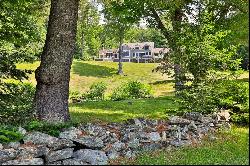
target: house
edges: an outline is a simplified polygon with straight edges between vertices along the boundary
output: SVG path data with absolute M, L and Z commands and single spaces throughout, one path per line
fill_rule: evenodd
M 154 48 L 154 42 L 144 42 L 142 43 L 124 43 L 122 46 L 122 61 L 125 62 L 156 62 L 154 61 L 163 58 L 163 55 L 167 53 L 170 50 L 166 48 Z M 118 62 L 119 60 L 119 49 L 103 49 L 99 51 L 99 58 L 94 59 L 97 61 L 109 61 Z

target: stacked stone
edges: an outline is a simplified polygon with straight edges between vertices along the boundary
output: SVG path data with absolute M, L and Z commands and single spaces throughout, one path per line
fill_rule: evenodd
M 187 113 L 182 116 L 173 116 L 168 119 L 170 120 L 151 120 L 139 118 L 137 119 L 130 119 L 123 123 L 112 123 L 104 125 L 98 124 L 91 124 L 81 125 L 77 128 L 73 127 L 66 129 L 59 134 L 59 137 L 55 137 L 39 132 L 27 132 L 22 128 L 19 130 L 25 135 L 24 139 L 19 142 L 12 142 L 6 145 L 0 144 L 0 165 L 42 165 L 46 164 L 53 165 L 104 165 L 108 164 L 108 160 L 122 157 L 133 158 L 137 154 L 143 151 L 150 151 L 165 148 L 181 147 L 195 143 L 199 143 L 205 135 L 210 135 L 210 139 L 217 139 L 212 135 L 218 128 L 230 128 L 230 124 L 228 123 L 229 117 L 221 114 L 205 115 L 195 112 Z

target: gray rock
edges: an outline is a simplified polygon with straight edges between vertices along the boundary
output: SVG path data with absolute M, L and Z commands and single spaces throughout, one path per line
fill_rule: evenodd
M 171 116 L 169 119 L 169 124 L 175 124 L 186 125 L 190 123 L 191 121 L 187 119 L 182 118 L 178 116 Z
M 149 144 L 150 143 L 146 144 L 142 145 L 142 146 L 141 150 L 144 151 L 154 151 L 160 149 L 161 149 L 162 145 L 158 143 L 151 143 Z
M 124 149 L 125 147 L 125 143 L 121 142 L 122 141 L 118 141 L 113 144 L 112 145 L 112 149 L 114 149 L 116 151 L 120 151 Z
M 78 139 L 75 139 L 74 141 L 87 147 L 93 149 L 100 149 L 104 147 L 104 143 L 103 142 L 100 138 L 92 136 L 85 136 Z
M 129 148 L 134 149 L 138 148 L 140 145 L 139 139 L 135 138 L 137 139 L 130 140 L 127 145 L 128 145 Z
M 155 141 L 156 142 L 161 140 L 160 134 L 157 132 L 152 132 L 150 133 L 149 134 L 149 138 L 151 141 Z
M 186 112 L 183 117 L 189 120 L 196 121 L 200 120 L 201 118 L 202 120 L 202 116 L 203 117 L 201 113 L 197 112 Z
M 11 142 L 7 144 L 7 148 L 19 149 L 17 148 L 20 146 L 20 142 Z
M 162 141 L 166 141 L 167 140 L 167 136 L 166 131 L 163 131 L 162 134 Z
M 101 126 L 91 124 L 91 123 L 86 124 L 88 125 L 82 126 L 79 128 L 81 129 L 88 133 L 89 135 L 96 136 L 101 132 L 105 131 L 104 130 Z
M 230 115 L 229 110 L 220 110 L 220 112 L 216 113 L 220 116 L 220 120 L 222 120 L 229 121 L 230 119 Z
M 28 146 L 29 145 L 23 145 L 25 146 L 20 146 L 18 149 L 19 152 L 18 157 L 19 158 L 21 159 L 34 158 L 45 156 L 49 152 L 49 148 L 48 148 L 44 145 L 40 145 L 36 146 L 32 145 Z
M 40 144 L 44 145 L 53 146 L 53 144 L 55 144 L 59 139 L 55 137 L 50 136 L 50 135 L 39 132 L 34 132 L 27 134 L 24 138 L 24 143 L 26 143 L 30 142 L 34 144 Z
M 79 150 L 75 152 L 74 151 L 73 157 L 80 160 L 84 162 L 86 162 L 92 165 L 107 165 L 108 158 L 105 153 L 105 152 L 97 150 L 86 149 L 82 149 L 80 150 Z
M 2 164 L 3 165 L 44 165 L 44 162 L 42 158 L 33 158 L 31 159 L 16 160 L 14 160 L 8 161 Z
M 59 139 L 58 141 L 51 145 L 49 145 L 47 146 L 53 150 L 61 150 L 59 149 L 74 147 L 75 145 L 72 141 L 65 139 Z
M 107 154 L 108 159 L 112 159 L 110 160 L 116 159 L 120 156 L 119 152 L 111 150 L 112 151 L 108 151 Z
M 27 133 L 25 129 L 21 127 L 19 127 L 18 130 L 18 132 L 22 134 L 23 135 L 25 135 Z
M 136 155 L 133 151 L 129 150 L 127 151 L 125 151 L 124 156 L 124 157 L 129 158 L 134 158 Z
M 128 119 L 127 121 L 131 124 L 135 124 L 134 125 L 142 127 L 142 124 L 140 120 L 136 118 L 132 119 Z
M 56 151 L 52 151 L 48 153 L 45 157 L 46 157 L 46 162 L 50 162 L 48 163 L 52 162 L 65 159 L 72 157 L 73 153 L 73 148 L 66 148 L 68 149 L 64 149 Z
M 195 125 L 194 121 L 190 121 L 192 122 L 188 125 L 188 129 L 192 131 L 196 131 L 197 130 L 197 126 Z
M 191 141 L 187 140 L 175 140 L 177 139 L 170 141 L 170 145 L 177 147 L 185 146 L 186 145 L 190 145 L 191 143 Z
M 72 127 L 66 130 L 67 131 L 62 132 L 59 134 L 59 138 L 67 139 L 71 140 L 79 138 L 78 137 L 82 132 L 82 131 L 74 127 Z
M 2 149 L 4 150 L 0 150 L 0 163 L 3 162 L 14 159 L 17 155 L 19 153 L 14 149 Z
M 3 148 L 3 146 L 0 142 L 0 150 L 4 149 Z
M 89 164 L 81 160 L 75 159 L 65 159 L 67 160 L 62 160 L 62 165 L 89 165 Z
M 62 161 L 54 161 L 56 162 L 47 163 L 47 165 L 62 165 Z
M 212 116 L 203 116 L 200 120 L 200 122 L 206 124 L 211 123 L 217 120 L 215 119 L 213 119 Z
M 210 123 L 208 124 L 210 127 L 214 127 L 215 126 L 214 123 Z

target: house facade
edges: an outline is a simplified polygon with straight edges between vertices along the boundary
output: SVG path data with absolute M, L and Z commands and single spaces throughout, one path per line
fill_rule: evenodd
M 160 59 L 164 57 L 162 56 L 167 53 L 170 50 L 166 48 L 155 48 L 154 46 L 154 42 L 144 42 L 142 43 L 124 43 L 122 46 L 122 61 L 125 62 L 155 62 L 155 61 Z M 99 51 L 99 57 L 94 60 L 101 61 L 112 61 L 116 62 L 119 61 L 119 49 L 103 49 Z

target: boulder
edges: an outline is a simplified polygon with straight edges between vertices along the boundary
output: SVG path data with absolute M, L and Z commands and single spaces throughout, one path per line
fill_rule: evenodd
M 97 150 L 86 149 L 82 149 L 80 150 L 79 150 L 75 152 L 74 152 L 73 156 L 74 158 L 90 164 L 93 165 L 107 165 L 108 161 L 108 157 L 106 156 L 105 152 Z
M 67 130 L 62 132 L 59 134 L 59 138 L 72 140 L 78 138 L 78 136 L 82 134 L 82 131 L 74 127 L 72 127 L 68 129 Z
M 46 162 L 50 163 L 56 161 L 66 159 L 72 157 L 73 153 L 73 148 L 66 148 L 68 149 L 64 149 L 56 151 L 52 151 L 50 152 L 45 156 Z
M 139 139 L 135 138 L 136 139 L 131 140 L 127 143 L 127 147 L 128 147 L 132 149 L 137 149 L 140 145 Z
M 20 142 L 12 142 L 8 143 L 6 147 L 9 148 L 18 149 L 19 145 L 20 147 Z
M 89 165 L 89 164 L 81 160 L 76 159 L 72 158 L 74 159 L 68 159 L 62 160 L 62 165 Z
M 30 159 L 16 160 L 14 160 L 8 161 L 2 164 L 3 165 L 44 165 L 44 162 L 42 158 L 32 158 Z
M 100 138 L 92 136 L 85 136 L 78 139 L 75 139 L 74 141 L 88 148 L 93 149 L 100 149 L 104 147 L 104 143 L 103 142 Z
M 201 120 L 203 117 L 203 115 L 201 113 L 197 112 L 187 112 L 185 113 L 184 113 L 183 117 L 186 119 L 190 120 L 195 121 Z
M 51 149 L 54 150 L 58 150 L 66 148 L 74 147 L 75 145 L 72 141 L 65 139 L 60 139 L 52 145 L 51 144 L 47 146 Z
M 12 149 L 6 149 L 0 150 L 0 163 L 3 162 L 14 159 L 17 155 L 18 153 L 15 149 L 11 148 Z
M 23 135 L 25 135 L 27 133 L 25 129 L 21 127 L 18 127 L 18 132 L 22 134 Z
M 150 141 L 152 141 L 156 142 L 161 140 L 160 134 L 157 132 L 151 132 L 150 134 L 149 132 L 149 137 Z
M 112 145 L 112 149 L 114 149 L 116 151 L 120 151 L 124 149 L 125 147 L 125 143 L 121 142 L 122 141 L 118 141 L 113 144 Z
M 24 137 L 23 141 L 24 139 L 24 143 L 30 143 L 34 144 L 47 145 L 53 147 L 53 144 L 57 144 L 55 143 L 58 142 L 59 139 L 55 137 L 50 136 L 50 135 L 39 132 L 33 132 L 28 134 Z
M 108 158 L 109 159 L 114 160 L 112 159 L 117 159 L 120 155 L 120 153 L 116 151 L 112 150 L 111 150 L 106 153 Z
M 23 145 L 18 148 L 19 154 L 18 153 L 18 158 L 23 159 L 31 158 L 35 158 L 44 156 L 49 153 L 49 148 L 48 148 L 44 145 L 24 145 L 26 144 Z
M 171 116 L 169 119 L 169 124 L 184 125 L 190 124 L 192 122 L 190 120 L 182 118 L 178 116 Z
M 223 120 L 228 122 L 230 119 L 230 115 L 229 110 L 221 110 L 217 113 L 220 117 L 220 120 Z
M 190 131 L 196 131 L 198 127 L 195 125 L 194 121 L 193 121 L 187 126 Z

